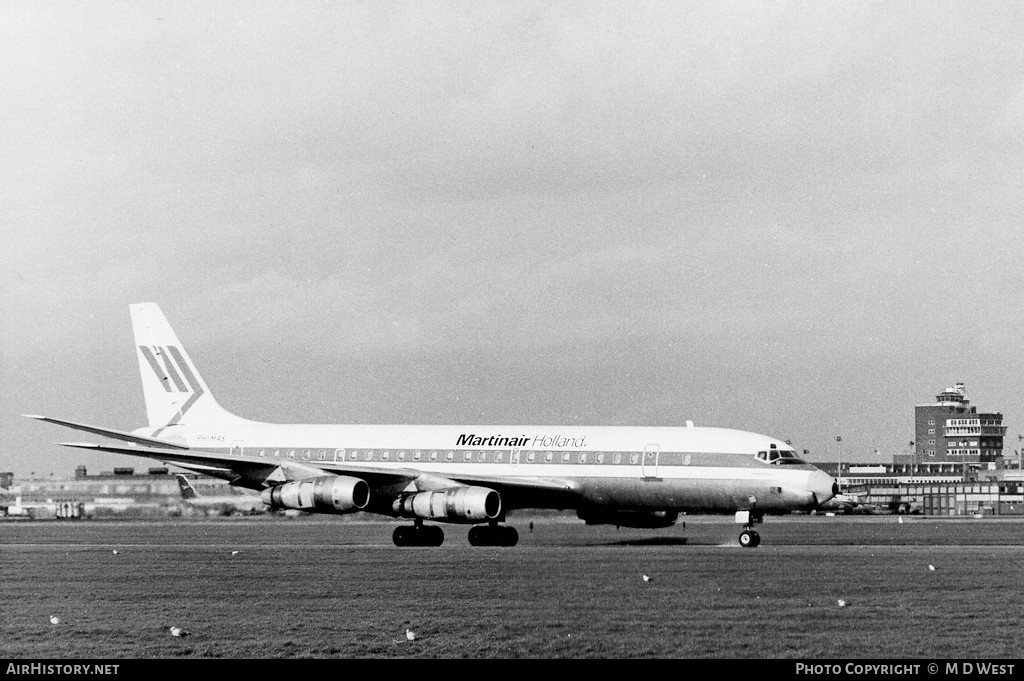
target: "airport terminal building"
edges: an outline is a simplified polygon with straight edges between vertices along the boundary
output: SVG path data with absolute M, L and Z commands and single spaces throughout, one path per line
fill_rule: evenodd
M 18 504 L 32 509 L 31 515 L 37 518 L 94 518 L 127 516 L 138 517 L 163 517 L 182 513 L 180 490 L 175 474 L 166 467 L 151 467 L 144 473 L 137 473 L 133 467 L 117 467 L 110 471 L 89 475 L 85 466 L 78 466 L 72 479 L 51 476 L 18 481 L 9 473 L 0 473 L 0 506 L 11 508 Z M 188 473 L 193 485 L 200 493 L 209 495 L 230 493 L 227 482 L 216 478 L 201 477 Z

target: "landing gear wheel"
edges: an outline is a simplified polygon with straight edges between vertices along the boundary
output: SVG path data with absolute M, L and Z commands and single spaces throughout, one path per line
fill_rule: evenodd
M 401 526 L 394 529 L 393 536 L 393 541 L 396 546 L 438 546 L 442 545 L 444 538 L 443 530 L 437 526 Z
M 493 525 L 495 526 L 475 526 L 469 529 L 468 537 L 469 543 L 474 546 L 501 546 L 508 547 L 515 546 L 518 542 L 518 533 L 514 527 Z
M 755 530 L 745 529 L 739 536 L 739 542 L 742 547 L 747 548 L 756 548 L 760 543 L 760 536 Z

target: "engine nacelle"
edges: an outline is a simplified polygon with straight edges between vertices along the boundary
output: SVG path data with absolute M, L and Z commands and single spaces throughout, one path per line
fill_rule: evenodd
M 369 501 L 370 493 L 369 486 L 364 480 L 346 476 L 324 476 L 316 478 L 289 482 L 263 490 L 261 496 L 264 503 L 276 509 L 289 509 L 313 512 L 337 513 L 339 514 L 357 511 L 366 507 Z
M 578 509 L 577 516 L 589 525 L 611 524 L 622 527 L 649 529 L 665 528 L 674 525 L 678 517 L 678 511 L 620 511 L 597 509 Z
M 482 487 L 464 486 L 434 491 L 426 491 L 408 495 L 396 500 L 392 509 L 400 516 L 440 520 L 451 522 L 481 522 L 498 518 L 503 510 L 500 496 L 496 491 Z

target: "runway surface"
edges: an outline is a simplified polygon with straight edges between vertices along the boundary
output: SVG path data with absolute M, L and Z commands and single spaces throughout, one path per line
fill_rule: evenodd
M 653 531 L 592 527 L 559 519 L 516 520 L 522 542 L 515 548 L 470 547 L 466 527 L 445 526 L 447 541 L 440 548 L 397 548 L 389 540 L 396 523 L 307 518 L 141 522 L 0 522 L 0 561 L 5 566 L 1 652 L 12 658 L 611 658 L 883 658 L 1018 657 L 1024 524 L 1020 520 L 875 517 L 770 517 L 760 529 L 764 542 L 756 549 L 741 549 L 730 518 L 687 518 L 685 526 Z M 193 632 L 183 639 L 168 634 L 171 625 Z M 418 632 L 415 642 L 403 638 L 406 627 Z

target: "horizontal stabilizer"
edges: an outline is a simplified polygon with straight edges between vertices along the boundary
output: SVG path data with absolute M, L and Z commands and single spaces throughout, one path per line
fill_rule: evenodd
M 56 424 L 94 434 L 130 442 L 148 447 L 161 447 L 182 450 L 189 450 L 187 446 L 163 440 L 141 436 L 126 432 L 42 416 L 36 415 L 24 415 L 25 417 Z

